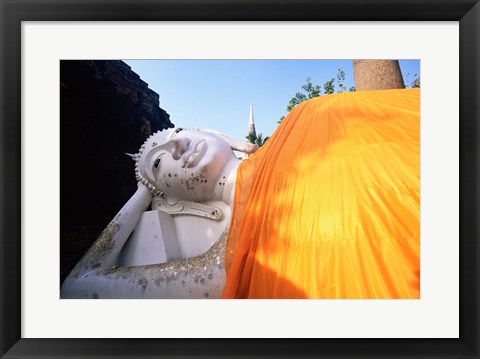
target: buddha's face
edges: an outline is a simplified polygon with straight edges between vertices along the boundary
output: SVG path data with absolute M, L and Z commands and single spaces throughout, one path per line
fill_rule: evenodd
M 223 186 L 226 180 L 220 177 L 222 171 L 229 162 L 236 160 L 233 152 L 227 142 L 217 135 L 199 130 L 189 129 L 184 130 L 180 129 L 162 131 L 152 136 L 147 140 L 138 162 L 138 169 L 141 175 L 169 198 L 176 199 L 184 199 L 192 201 L 203 201 L 212 199 L 216 186 Z

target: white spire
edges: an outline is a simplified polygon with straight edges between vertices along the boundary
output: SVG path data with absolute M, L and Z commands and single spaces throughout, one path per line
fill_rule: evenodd
M 248 134 L 253 134 L 255 137 L 256 135 L 256 133 L 254 121 L 253 107 L 253 103 L 251 103 L 250 106 L 250 112 L 248 130 Z

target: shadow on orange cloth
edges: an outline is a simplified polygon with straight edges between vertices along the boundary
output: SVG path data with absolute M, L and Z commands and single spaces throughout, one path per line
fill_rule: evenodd
M 283 121 L 267 143 L 238 168 L 234 207 L 226 254 L 227 279 L 222 298 L 420 298 L 420 89 L 405 89 L 337 94 L 319 97 L 297 105 Z

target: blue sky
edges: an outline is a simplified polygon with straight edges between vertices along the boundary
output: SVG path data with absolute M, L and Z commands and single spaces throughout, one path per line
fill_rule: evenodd
M 124 60 L 149 86 L 149 87 L 160 95 L 160 107 L 169 113 L 171 121 L 178 127 L 211 128 L 228 134 L 235 138 L 244 139 L 248 126 L 250 102 L 253 102 L 256 131 L 270 137 L 278 125 L 277 121 L 285 114 L 288 101 L 298 91 L 302 91 L 301 87 L 309 76 L 313 83 L 323 86 L 326 81 L 336 77 L 337 71 L 340 67 L 346 74 L 345 86 L 354 86 L 352 60 Z M 420 74 L 420 60 L 400 60 L 400 65 L 406 83 L 411 82 L 415 74 Z M 409 72 L 409 81 L 405 78 Z

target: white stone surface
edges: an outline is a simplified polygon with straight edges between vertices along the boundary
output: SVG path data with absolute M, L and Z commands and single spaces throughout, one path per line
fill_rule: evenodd
M 218 239 L 222 233 L 229 224 L 230 220 L 230 207 L 224 203 L 219 201 L 209 201 L 207 203 L 221 208 L 224 214 L 222 220 L 218 222 L 200 217 L 185 215 L 174 216 L 174 221 L 182 258 L 186 258 L 196 256 L 205 253 Z
M 174 222 L 172 216 L 160 211 L 155 210 L 144 212 L 130 237 L 120 253 L 117 265 L 122 266 L 134 266 L 160 263 L 164 263 L 170 260 L 175 260 L 181 258 L 180 248 L 177 239 Z
M 173 216 L 160 210 L 153 210 L 144 212 L 133 232 L 120 253 L 117 265 L 122 266 L 135 266 L 162 263 L 179 259 L 183 259 L 200 255 L 206 252 L 213 246 L 229 223 L 230 219 L 230 207 L 224 203 L 217 201 L 210 201 L 206 203 L 219 208 L 223 214 L 222 220 L 218 222 L 202 217 L 183 214 Z

